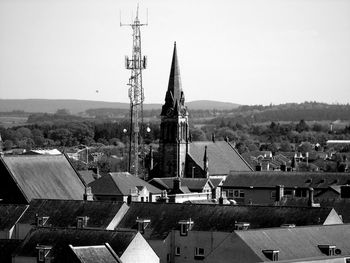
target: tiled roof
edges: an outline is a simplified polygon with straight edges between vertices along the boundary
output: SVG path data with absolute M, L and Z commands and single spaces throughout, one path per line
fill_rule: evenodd
M 36 216 L 48 216 L 49 218 L 45 225 L 55 227 L 77 227 L 77 217 L 86 216 L 89 218 L 87 222 L 87 227 L 102 228 L 106 228 L 111 222 L 121 208 L 127 205 L 121 202 L 97 201 L 60 200 L 35 200 L 30 201 L 29 207 L 18 223 L 23 224 L 35 224 L 36 220 Z
M 79 261 L 79 262 L 84 263 L 97 263 L 95 262 L 102 263 L 123 263 L 120 259 L 109 246 L 108 244 L 104 244 L 106 245 L 92 246 L 84 246 L 76 247 L 70 246 L 70 247 L 72 251 L 76 256 Z
M 209 180 L 210 179 L 204 178 L 180 178 L 181 184 L 181 186 L 187 186 L 190 191 L 202 191 L 202 190 Z M 163 178 L 154 178 L 148 183 L 152 184 L 153 181 L 155 181 L 159 184 L 164 186 L 167 190 L 172 189 L 173 189 L 174 185 L 174 179 L 177 177 L 167 177 Z
M 350 177 L 348 173 L 333 173 L 311 172 L 265 172 L 231 172 L 227 177 L 224 183 L 223 182 L 223 187 L 248 187 L 252 186 L 257 187 L 274 187 L 277 185 L 283 185 L 286 187 L 304 187 L 323 188 L 327 188 L 331 185 L 344 185 L 350 183 Z
M 126 249 L 138 233 L 135 231 L 120 231 L 83 229 L 69 228 L 36 228 L 29 233 L 19 248 L 15 252 L 15 256 L 32 257 L 36 257 L 37 253 L 36 247 L 39 245 L 43 245 L 52 246 L 52 255 L 54 258 L 54 262 L 68 262 L 66 257 L 70 255 L 68 245 L 77 246 L 91 246 L 105 244 L 107 241 L 119 257 L 123 254 Z
M 25 155 L 21 156 L 4 156 L 0 158 L 2 164 L 7 170 L 26 198 L 29 201 L 35 198 L 52 199 L 65 199 L 82 200 L 85 189 L 83 182 L 64 155 Z
M 28 205 L 17 205 L 5 204 L 1 204 L 0 207 L 0 230 L 8 230 L 14 226 L 17 221 L 28 207 Z
M 288 207 L 278 206 L 234 206 L 220 205 L 198 204 L 158 203 L 131 203 L 129 209 L 117 227 L 120 228 L 130 228 L 134 229 L 137 227 L 136 220 L 138 218 L 150 219 L 151 222 L 147 228 L 147 238 L 154 239 L 164 239 L 172 229 L 177 229 L 179 221 L 191 218 L 194 222 L 193 230 L 204 231 L 220 231 L 229 232 L 234 230 L 235 222 L 249 222 L 252 228 L 271 227 L 277 227 L 287 223 L 299 225 L 303 225 L 322 224 L 331 212 L 331 208 Z
M 350 244 L 347 239 L 350 235 L 350 224 L 345 224 L 343 225 L 312 226 L 291 228 L 283 228 L 261 229 L 235 232 L 246 245 L 250 248 L 264 261 L 268 261 L 262 251 L 263 249 L 275 250 L 279 250 L 278 257 L 279 260 L 284 260 L 326 256 L 319 248 L 318 245 L 335 245 L 337 249 L 340 249 L 342 255 L 350 255 Z
M 252 171 L 252 168 L 248 164 L 241 156 L 238 152 L 229 142 L 221 141 L 211 142 L 213 141 L 199 141 L 197 142 L 192 142 L 189 146 L 189 154 L 196 163 L 204 170 L 204 164 L 203 160 L 205 148 L 207 145 L 207 155 L 209 159 L 209 163 L 208 170 L 210 175 L 224 175 L 229 173 L 229 171 Z
M 89 185 L 92 187 L 92 191 L 94 194 L 115 195 L 119 195 L 128 196 L 130 193 L 130 189 L 134 189 L 136 187 L 146 187 L 151 193 L 156 194 L 161 193 L 161 190 L 157 188 L 143 180 L 135 176 L 134 176 L 127 172 L 122 172 L 118 173 L 110 173 L 96 180 Z

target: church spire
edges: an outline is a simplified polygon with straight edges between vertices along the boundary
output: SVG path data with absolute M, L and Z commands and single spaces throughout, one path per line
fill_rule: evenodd
M 177 104 L 181 107 L 180 108 L 184 106 L 184 100 L 185 102 L 184 94 L 182 90 L 181 81 L 180 71 L 179 66 L 177 54 L 176 42 L 174 42 L 174 47 L 172 61 L 169 79 L 168 88 L 166 93 L 165 102 L 164 106 L 163 106 L 162 115 L 164 115 L 163 113 L 165 113 L 164 108 L 168 109 L 172 107 L 173 111 Z

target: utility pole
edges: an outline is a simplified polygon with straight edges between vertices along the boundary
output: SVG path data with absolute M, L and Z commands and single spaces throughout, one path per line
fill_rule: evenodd
M 142 84 L 142 70 L 147 68 L 147 58 L 141 54 L 141 32 L 140 30 L 141 26 L 145 26 L 149 23 L 141 24 L 138 15 L 138 6 L 135 20 L 130 24 L 122 24 L 120 21 L 120 26 L 131 26 L 133 33 L 133 40 L 132 55 L 130 59 L 127 55 L 125 58 L 125 68 L 131 71 L 131 76 L 127 85 L 129 86 L 128 94 L 130 101 L 130 118 L 129 141 L 129 156 L 128 171 L 136 176 L 139 174 L 139 152 L 143 153 L 143 143 L 142 139 L 143 131 L 143 112 L 144 92 Z

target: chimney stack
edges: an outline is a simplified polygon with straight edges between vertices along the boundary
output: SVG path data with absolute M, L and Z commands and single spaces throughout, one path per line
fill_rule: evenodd
M 216 143 L 215 142 L 215 135 L 216 134 L 212 133 L 212 142 Z
M 176 177 L 173 181 L 173 191 L 178 192 L 176 191 L 180 190 L 181 186 L 181 179 L 178 177 Z
M 205 146 L 205 148 L 203 160 L 203 165 L 205 174 L 208 179 L 209 176 L 208 168 L 209 164 L 209 160 L 207 150 L 207 146 Z
M 287 169 L 286 163 L 284 161 L 282 165 L 281 163 L 280 170 L 285 172 Z
M 262 171 L 262 167 L 261 163 L 258 163 L 256 166 L 256 171 Z
M 153 170 L 153 149 L 151 145 L 150 148 L 150 170 Z
M 91 189 L 91 187 L 85 187 L 85 192 L 83 197 L 84 201 L 93 201 L 93 195 Z

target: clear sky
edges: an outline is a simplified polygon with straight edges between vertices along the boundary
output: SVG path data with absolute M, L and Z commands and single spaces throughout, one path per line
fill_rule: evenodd
M 131 55 L 132 43 L 132 28 L 119 26 L 119 11 L 123 22 L 130 22 L 139 1 L 141 21 L 145 21 L 148 7 L 149 25 L 142 28 L 142 51 L 148 58 L 148 68 L 143 72 L 145 103 L 163 103 L 170 70 L 173 42 L 177 42 L 178 54 L 183 87 L 187 101 L 200 100 L 216 100 L 249 105 L 292 102 L 315 101 L 333 103 L 350 103 L 350 0 L 344 0 L 147 0 L 143 1 L 123 0 L 0 0 L 0 99 L 44 98 L 51 99 L 79 99 L 120 102 L 128 102 L 127 85 L 130 72 L 124 68 L 124 55 Z

